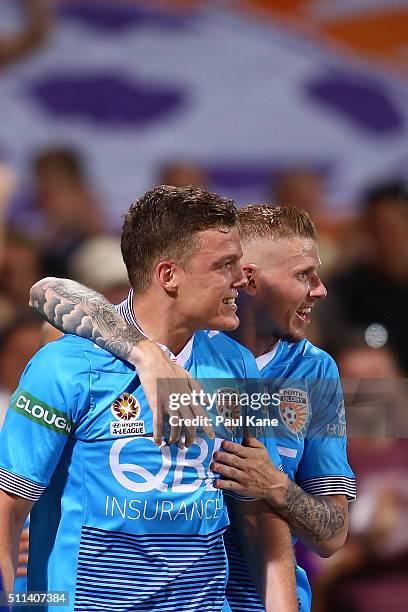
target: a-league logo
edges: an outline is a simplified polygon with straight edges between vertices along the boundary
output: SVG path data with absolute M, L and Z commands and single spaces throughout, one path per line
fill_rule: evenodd
M 128 421 L 136 419 L 139 417 L 141 410 L 140 405 L 137 399 L 133 395 L 126 393 L 122 393 L 111 405 L 111 410 L 116 419 L 124 421 Z

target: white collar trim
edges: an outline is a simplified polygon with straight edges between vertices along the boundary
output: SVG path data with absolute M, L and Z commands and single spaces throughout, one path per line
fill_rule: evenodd
M 180 352 L 175 356 L 168 348 L 163 345 L 159 345 L 167 350 L 165 352 L 169 351 L 170 355 L 169 355 L 171 359 L 176 361 L 181 367 L 184 367 L 190 358 L 193 346 L 194 338 L 194 333 L 188 342 Z
M 259 370 L 261 370 L 272 361 L 276 354 L 279 346 L 280 341 L 278 341 L 277 345 L 270 351 L 256 358 L 256 362 L 258 366 Z

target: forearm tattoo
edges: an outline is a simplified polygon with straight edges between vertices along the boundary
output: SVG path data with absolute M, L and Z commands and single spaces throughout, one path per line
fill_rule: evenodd
M 319 496 L 308 494 L 290 480 L 285 499 L 285 508 L 281 513 L 288 521 L 292 528 L 297 528 L 313 538 L 317 542 L 324 540 L 331 539 L 344 527 L 346 519 L 345 512 L 339 503 L 327 496 Z
M 135 327 L 127 324 L 108 301 L 100 294 L 74 281 L 67 279 L 48 278 L 38 282 L 30 291 L 30 306 L 52 325 L 65 333 L 75 334 L 92 340 L 97 344 L 119 357 L 126 360 L 137 343 L 147 338 Z

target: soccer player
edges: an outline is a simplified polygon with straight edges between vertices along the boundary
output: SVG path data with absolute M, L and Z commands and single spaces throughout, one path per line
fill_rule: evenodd
M 326 290 L 319 277 L 320 262 L 315 228 L 309 216 L 302 208 L 252 205 L 239 210 L 239 222 L 245 271 L 248 281 L 239 310 L 244 334 L 240 339 L 253 353 L 270 393 L 280 391 L 280 404 L 269 408 L 279 423 L 275 434 L 285 473 L 278 472 L 273 466 L 266 450 L 255 440 L 246 448 L 227 441 L 223 445 L 225 452 L 215 454 L 212 469 L 225 477 L 215 486 L 238 492 L 244 490 L 254 497 L 265 499 L 275 511 L 287 520 L 294 535 L 319 555 L 328 557 L 342 546 L 347 535 L 348 519 L 347 501 L 355 498 L 355 479 L 347 461 L 344 404 L 338 371 L 333 358 L 304 338 L 312 311 L 318 301 L 326 297 Z M 232 559 L 227 596 L 233 612 L 264 609 L 241 558 L 235 533 L 230 529 L 226 541 L 228 556 Z M 310 611 L 311 603 L 310 588 L 305 571 L 297 566 L 296 573 L 298 594 L 302 612 Z
M 123 337 L 115 327 L 121 319 L 103 303 L 94 304 L 95 321 L 69 302 L 71 286 L 57 285 L 36 303 L 39 309 L 72 325 L 79 333 L 92 335 L 103 346 L 115 349 L 123 359 L 118 359 L 87 339 L 70 335 L 44 346 L 28 365 L 13 396 L 0 438 L 0 562 L 6 590 L 11 590 L 18 541 L 24 519 L 32 507 L 28 583 L 29 590 L 70 592 L 69 610 L 131 610 L 172 612 L 176 609 L 216 611 L 230 610 L 225 600 L 227 564 L 222 536 L 229 521 L 221 490 L 215 488 L 209 465 L 222 440 L 203 433 L 190 448 L 155 444 L 152 432 L 154 419 L 141 385 L 141 373 L 125 360 L 133 355 L 129 339 L 150 338 L 196 377 L 220 379 L 223 387 L 231 380 L 256 378 L 259 372 L 251 352 L 214 330 L 233 330 L 238 324 L 235 302 L 238 288 L 246 283 L 240 265 L 241 250 L 234 203 L 200 189 L 159 187 L 139 198 L 126 215 L 122 235 L 122 252 L 133 290 L 119 310 L 131 325 L 122 324 Z M 260 583 L 267 609 L 290 611 L 296 606 L 291 580 L 291 556 L 287 524 L 262 501 L 236 501 L 245 508 L 235 514 L 243 519 L 240 533 L 249 547 L 266 558 Z M 273 438 L 264 440 L 277 468 L 281 465 Z M 57 609 L 50 594 L 48 609 Z
M 329 556 L 341 547 L 346 537 L 348 521 L 347 501 L 356 497 L 354 476 L 347 462 L 343 397 L 336 364 L 329 355 L 306 340 L 305 336 L 313 306 L 327 294 L 318 274 L 320 265 L 314 225 L 306 212 L 297 208 L 259 205 L 243 207 L 238 213 L 243 252 L 244 270 L 249 282 L 240 301 L 240 316 L 244 323 L 244 334 L 240 339 L 257 357 L 257 363 L 272 395 L 274 390 L 280 391 L 281 399 L 279 407 L 271 409 L 278 422 L 277 437 L 285 473 L 281 473 L 272 466 L 267 450 L 253 438 L 246 447 L 227 441 L 223 443 L 224 453 L 215 453 L 213 468 L 224 476 L 215 486 L 238 492 L 249 491 L 253 497 L 266 498 L 272 508 L 288 521 L 295 536 L 320 555 Z M 227 596 L 233 612 L 264 609 L 242 557 L 235 532 L 229 529 L 226 541 L 230 562 L 230 572 Z M 296 567 L 297 590 L 302 612 L 310 611 L 311 593 L 306 574 L 302 568 Z

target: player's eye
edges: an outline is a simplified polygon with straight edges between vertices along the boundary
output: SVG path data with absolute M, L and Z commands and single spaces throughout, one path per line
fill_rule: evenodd
M 306 281 L 308 278 L 308 273 L 307 271 L 297 272 L 296 276 L 299 281 Z

